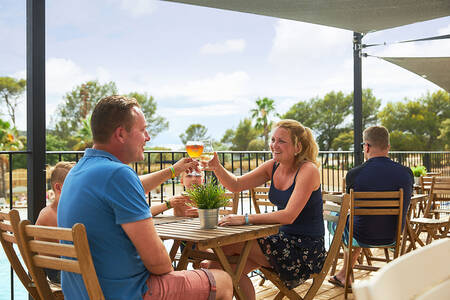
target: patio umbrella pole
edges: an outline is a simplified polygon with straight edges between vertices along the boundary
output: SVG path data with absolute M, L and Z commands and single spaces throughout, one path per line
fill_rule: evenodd
M 363 161 L 362 152 L 360 146 L 362 142 L 362 76 L 362 64 L 361 60 L 362 46 L 362 40 L 363 34 L 354 31 L 353 38 L 353 46 L 354 68 L 354 99 L 353 105 L 354 109 L 353 113 L 354 119 L 354 165 L 356 166 L 361 165 Z

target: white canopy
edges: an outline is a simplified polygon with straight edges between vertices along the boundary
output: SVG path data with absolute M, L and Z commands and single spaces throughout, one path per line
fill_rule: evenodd
M 448 92 L 450 92 L 450 57 L 380 57 L 380 58 L 389 62 L 395 64 L 416 74 L 423 77 L 428 80 L 434 83 L 444 89 Z
M 256 0 L 167 0 L 165 1 L 177 2 L 202 6 L 244 12 L 294 20 L 340 28 L 362 33 L 366 33 L 404 25 L 433 19 L 450 15 L 450 0 Z

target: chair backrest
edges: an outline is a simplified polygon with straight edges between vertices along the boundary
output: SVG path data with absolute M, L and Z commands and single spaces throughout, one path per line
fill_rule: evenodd
M 18 237 L 23 249 L 21 250 L 37 289 L 42 299 L 55 299 L 45 276 L 43 268 L 56 269 L 81 274 L 88 294 L 91 299 L 105 299 L 99 283 L 93 263 L 89 247 L 85 228 L 83 224 L 76 223 L 72 228 L 62 228 L 46 226 L 30 225 L 29 220 L 22 220 L 19 225 L 19 233 Z M 71 242 L 71 244 L 63 244 L 58 242 L 65 241 Z
M 219 213 L 220 215 L 237 214 L 238 207 L 239 203 L 239 194 L 238 192 L 234 193 L 230 192 L 228 192 L 225 194 L 226 198 L 230 200 L 227 206 L 219 210 Z
M 333 239 L 330 245 L 324 267 L 324 268 L 328 274 L 329 265 L 325 269 L 325 264 L 330 258 L 330 267 L 333 262 L 335 257 L 338 253 L 342 238 L 342 236 L 345 226 L 347 218 L 347 214 L 349 209 L 350 203 L 350 194 L 331 194 L 323 193 L 322 198 L 324 203 L 323 206 L 323 215 L 324 221 L 336 223 L 336 227 Z
M 436 171 L 438 172 L 426 172 L 426 176 L 441 176 L 442 174 L 442 172 L 440 171 Z
M 431 187 L 429 200 L 426 207 L 425 213 L 425 217 L 429 217 L 430 215 L 430 209 L 431 209 L 435 206 L 436 202 L 450 202 L 450 177 L 433 177 Z
M 250 192 L 253 206 L 254 204 L 255 211 L 257 214 L 261 213 L 261 209 L 260 206 L 265 206 L 267 210 L 267 206 L 275 207 L 275 205 L 271 203 L 268 199 L 268 195 L 270 187 L 266 186 L 268 187 L 256 187 L 251 189 Z
M 323 194 L 322 197 L 324 202 L 323 207 L 323 215 L 324 221 L 336 223 L 336 227 L 332 241 L 328 250 L 327 255 L 320 273 L 314 275 L 314 279 L 313 283 L 305 295 L 303 299 L 313 299 L 323 282 L 335 260 L 338 255 L 347 218 L 350 202 L 350 194 Z
M 433 180 L 433 176 L 429 176 L 427 175 L 425 176 L 420 176 L 419 181 L 422 194 L 423 193 L 429 193 L 430 191 L 431 185 Z
M 353 284 L 353 289 L 356 299 L 376 300 L 381 299 L 434 299 L 432 300 L 448 299 L 450 292 L 450 269 L 448 266 L 448 259 L 450 256 L 450 239 L 441 239 L 404 255 L 384 266 L 373 276 L 367 280 L 362 280 Z
M 21 282 L 28 292 L 33 298 L 37 300 L 41 299 L 35 286 L 32 280 L 28 274 L 25 270 L 14 249 L 13 244 L 17 244 L 17 234 L 19 226 L 20 218 L 19 211 L 13 209 L 8 212 L 0 212 L 0 241 L 11 266 Z
M 402 231 L 403 205 L 403 189 L 396 191 L 363 192 L 355 192 L 352 188 L 350 191 L 350 209 L 349 236 L 352 237 L 353 233 L 354 216 L 368 215 L 390 215 L 397 216 L 397 226 L 395 236 L 395 245 L 394 258 L 396 258 L 399 254 L 401 231 Z M 351 244 L 350 240 L 349 244 Z

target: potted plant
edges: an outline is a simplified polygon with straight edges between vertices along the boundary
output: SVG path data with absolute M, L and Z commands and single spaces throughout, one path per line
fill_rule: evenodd
M 413 173 L 414 179 L 414 183 L 416 184 L 420 184 L 419 182 L 419 178 L 426 175 L 426 167 L 421 165 L 422 166 L 417 166 L 411 167 L 411 169 Z
M 216 228 L 218 223 L 218 216 L 219 208 L 223 207 L 227 205 L 229 201 L 225 196 L 226 191 L 222 186 L 218 185 L 214 182 L 209 181 L 202 185 L 196 185 L 192 188 L 187 190 L 186 191 L 190 198 L 192 202 L 193 206 L 197 207 L 200 221 L 200 228 L 207 229 Z

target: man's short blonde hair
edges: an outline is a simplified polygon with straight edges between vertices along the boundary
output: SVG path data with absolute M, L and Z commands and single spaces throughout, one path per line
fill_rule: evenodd
M 369 144 L 369 145 L 379 149 L 384 150 L 388 148 L 390 144 L 389 139 L 389 133 L 387 129 L 383 126 L 372 126 L 364 130 L 363 135 L 363 140 Z
M 54 184 L 59 183 L 63 184 L 66 177 L 68 173 L 75 164 L 74 162 L 68 162 L 63 161 L 59 162 L 52 168 L 51 173 L 50 183 L 53 189 Z

